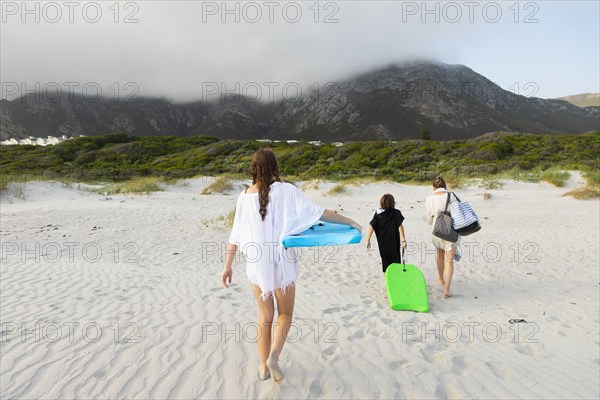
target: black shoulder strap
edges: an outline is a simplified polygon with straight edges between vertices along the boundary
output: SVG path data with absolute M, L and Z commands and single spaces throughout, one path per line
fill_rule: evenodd
M 460 202 L 462 201 L 458 198 L 458 197 L 453 191 L 452 193 L 459 203 Z

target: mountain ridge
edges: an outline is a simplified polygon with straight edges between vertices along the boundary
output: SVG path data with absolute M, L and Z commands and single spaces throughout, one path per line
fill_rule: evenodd
M 466 139 L 495 131 L 545 133 L 580 133 L 600 129 L 600 107 L 581 108 L 563 99 L 527 98 L 502 89 L 490 80 L 464 65 L 424 61 L 416 61 L 400 64 L 391 64 L 335 82 L 315 93 L 310 93 L 294 101 L 287 99 L 270 102 L 258 102 L 240 95 L 214 101 L 173 102 L 164 98 L 136 98 L 134 102 L 117 102 L 107 99 L 89 101 L 81 96 L 62 96 L 54 102 L 38 94 L 29 94 L 11 101 L 0 101 L 0 139 L 21 139 L 29 136 L 100 135 L 118 131 L 141 136 L 173 135 L 177 136 L 206 135 L 229 139 L 355 140 L 419 138 L 426 123 L 429 128 L 431 138 L 439 140 Z
M 580 94 L 572 95 L 556 98 L 558 99 L 567 101 L 577 106 L 586 108 L 587 107 L 600 107 L 600 93 L 582 93 Z

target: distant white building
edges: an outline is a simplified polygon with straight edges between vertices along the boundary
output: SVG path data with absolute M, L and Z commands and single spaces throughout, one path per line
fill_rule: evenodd
M 6 140 L 0 142 L 1 145 L 15 145 L 19 143 L 18 141 L 13 138 L 11 138 Z
M 1 142 L 0 141 L 0 145 L 38 145 L 43 146 L 50 145 L 54 145 L 66 140 L 72 139 L 72 137 L 70 138 L 65 135 L 59 137 L 51 136 L 47 136 L 47 138 L 38 138 L 31 136 L 25 139 L 17 140 L 13 138 L 10 138 Z M 85 135 L 79 135 L 79 137 L 85 137 Z
M 340 147 L 344 145 L 343 144 L 342 142 L 333 142 L 332 145 L 336 147 Z
M 48 136 L 45 144 L 52 145 L 59 143 L 60 140 L 57 138 L 53 136 Z
M 321 145 L 321 141 L 308 141 L 308 143 L 312 145 L 319 146 Z
M 259 139 L 255 141 L 258 141 L 256 142 L 266 143 L 270 143 L 273 141 L 269 139 Z
M 288 140 L 286 141 L 288 144 L 292 144 L 297 143 L 300 141 L 296 140 Z

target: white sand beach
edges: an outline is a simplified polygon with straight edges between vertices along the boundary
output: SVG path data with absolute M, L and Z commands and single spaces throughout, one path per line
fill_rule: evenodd
M 548 184 L 505 181 L 500 189 L 484 190 L 475 183 L 456 192 L 473 206 L 482 221 L 482 231 L 462 239 L 462 259 L 456 264 L 451 299 L 442 299 L 442 288 L 438 284 L 430 228 L 424 217 L 424 201 L 431 187 L 380 182 L 347 186 L 344 193 L 329 195 L 333 182 L 318 183 L 318 188 L 306 188 L 305 194 L 326 208 L 342 212 L 367 227 L 382 194 L 391 192 L 405 217 L 409 263 L 421 267 L 429 287 L 430 313 L 396 312 L 389 308 L 377 245 L 368 253 L 364 243 L 336 248 L 305 249 L 301 255 L 294 324 L 279 362 L 286 376 L 282 385 L 257 380 L 256 307 L 242 260 L 234 266 L 233 286 L 225 290 L 220 283 L 225 245 L 229 233 L 225 218 L 234 208 L 242 181 L 229 194 L 199 194 L 214 178 L 189 179 L 149 195 L 103 195 L 51 182 L 32 182 L 0 194 L 2 255 L 0 274 L 0 398 L 5 399 L 160 399 L 225 398 L 294 399 L 298 398 L 519 399 L 561 398 L 594 400 L 600 396 L 600 285 L 599 250 L 600 201 L 582 201 L 561 195 L 584 182 L 575 173 L 563 189 Z M 483 192 L 491 193 L 490 200 L 483 200 Z M 511 318 L 525 321 L 510 324 Z

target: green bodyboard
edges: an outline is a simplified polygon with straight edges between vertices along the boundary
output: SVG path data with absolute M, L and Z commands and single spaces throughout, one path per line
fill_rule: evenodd
M 429 312 L 427 287 L 422 272 L 414 265 L 394 263 L 388 266 L 385 273 L 385 277 L 388 296 L 390 307 L 394 310 L 405 310 L 421 312 Z

